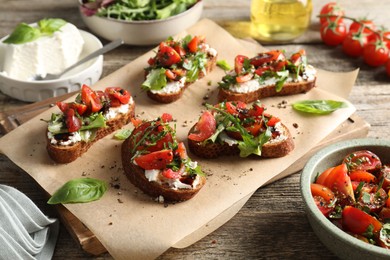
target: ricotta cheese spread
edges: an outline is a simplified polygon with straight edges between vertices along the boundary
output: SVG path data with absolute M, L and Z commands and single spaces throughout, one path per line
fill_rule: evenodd
M 166 178 L 161 174 L 161 170 L 155 169 L 151 169 L 153 170 L 145 170 L 145 176 L 148 180 L 150 182 L 156 182 L 159 184 L 167 184 L 170 188 L 174 190 L 181 189 L 192 189 L 196 187 L 199 183 L 200 179 L 198 175 L 197 174 L 191 185 L 181 182 L 180 179 L 170 179 Z M 197 166 L 197 162 L 192 162 L 190 166 L 194 170 Z M 136 164 L 135 160 L 133 160 L 133 163 Z
M 252 92 L 264 87 L 274 85 L 276 84 L 277 80 L 275 77 L 269 77 L 262 81 L 258 79 L 254 79 L 241 83 L 233 85 L 232 84 L 229 88 L 230 91 L 238 93 L 247 93 Z M 294 78 L 289 75 L 285 82 L 287 83 L 292 82 L 303 82 L 315 80 L 314 79 L 316 75 L 316 71 L 314 67 L 310 65 L 307 65 L 304 71 L 302 76 L 298 76 L 298 78 Z
M 104 115 L 105 119 L 109 120 L 114 118 L 119 114 L 126 114 L 128 111 L 130 107 L 130 106 L 133 102 L 133 100 L 131 96 L 128 104 L 122 104 L 121 106 L 117 107 L 110 107 L 106 113 Z
M 50 36 L 44 36 L 40 37 L 34 41 L 21 44 L 7 44 L 0 42 L 0 50 L 3 54 L 3 67 L 0 63 L 0 73 L 8 77 L 19 80 L 31 80 L 34 75 L 39 74 L 44 76 L 48 73 L 59 73 L 76 62 L 77 62 L 82 51 L 83 47 L 84 41 L 77 27 L 70 23 L 67 23 Z
M 149 90 L 154 94 L 170 94 L 179 92 L 181 88 L 185 87 L 186 77 L 182 77 L 179 81 L 174 81 L 170 82 L 169 81 L 165 87 L 159 90 Z
M 49 131 L 47 134 L 51 144 L 56 145 L 56 144 L 65 146 L 69 146 L 78 142 L 82 140 L 81 136 L 79 132 L 76 132 L 70 133 L 67 139 L 68 140 L 57 140 L 53 134 Z

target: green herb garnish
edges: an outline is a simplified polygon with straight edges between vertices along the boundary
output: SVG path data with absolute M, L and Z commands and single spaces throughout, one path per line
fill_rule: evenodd
M 295 110 L 307 113 L 314 114 L 322 115 L 329 114 L 341 108 L 349 107 L 348 106 L 345 102 L 330 100 L 303 100 L 305 101 L 301 101 L 293 103 L 292 105 Z
M 37 39 L 42 36 L 49 36 L 60 29 L 64 25 L 67 23 L 65 20 L 59 19 L 43 19 L 38 22 L 38 27 L 34 27 L 24 23 L 19 24 L 15 29 L 3 42 L 7 44 L 21 44 L 33 41 Z
M 107 184 L 103 181 L 97 179 L 89 178 L 80 178 L 71 180 L 66 183 L 59 189 L 58 189 L 48 201 L 47 204 L 55 204 L 78 203 L 84 203 L 94 201 L 99 199 L 103 196 L 107 189 Z
M 218 60 L 216 64 L 218 66 L 222 69 L 226 71 L 232 70 L 231 69 L 231 67 L 226 60 Z

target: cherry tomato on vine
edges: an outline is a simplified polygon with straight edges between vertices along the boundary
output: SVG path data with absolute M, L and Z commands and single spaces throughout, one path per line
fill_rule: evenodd
M 364 62 L 368 65 L 373 67 L 377 67 L 385 64 L 389 58 L 389 49 L 388 49 L 383 41 L 378 40 L 378 41 L 373 42 L 369 42 L 364 48 L 363 54 Z
M 390 60 L 388 60 L 388 62 L 386 64 L 386 72 L 389 77 L 390 77 Z
M 346 25 L 342 22 L 329 22 L 331 23 L 326 22 L 321 26 L 320 35 L 321 33 L 321 38 L 326 45 L 331 46 L 336 46 L 342 43 L 346 37 L 347 36 L 347 32 Z
M 349 32 L 346 37 L 342 43 L 342 46 L 343 52 L 349 56 L 354 57 L 358 57 L 362 55 L 363 53 L 364 48 L 367 44 L 368 42 L 367 37 L 363 35 L 365 34 L 359 33 Z
M 349 32 L 361 32 L 367 36 L 369 37 L 373 34 L 376 34 L 371 30 L 376 30 L 376 26 L 372 20 L 364 19 L 359 19 L 356 21 L 352 22 L 349 28 Z M 371 41 L 371 38 L 370 39 Z
M 339 5 L 335 2 L 330 2 L 323 6 L 320 12 L 320 15 L 334 15 L 336 16 L 324 17 L 320 17 L 320 23 L 323 24 L 330 21 L 335 21 L 339 16 L 338 21 L 342 21 L 341 15 L 342 16 L 344 15 L 344 11 L 340 5 Z

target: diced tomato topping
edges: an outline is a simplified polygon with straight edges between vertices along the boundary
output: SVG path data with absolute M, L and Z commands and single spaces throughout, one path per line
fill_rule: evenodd
M 133 117 L 129 120 L 131 120 L 131 122 L 135 128 L 139 127 L 142 123 L 143 122 L 142 119 Z
M 184 57 L 186 54 L 186 52 L 184 48 L 178 44 L 174 45 L 173 47 L 178 54 L 182 57 Z
M 234 68 L 237 75 L 241 74 L 243 71 L 244 65 L 244 61 L 249 59 L 247 58 L 249 57 L 242 55 L 238 55 L 235 57 L 234 64 Z
M 167 150 L 163 150 L 152 152 L 148 154 L 142 155 L 134 159 L 137 165 L 146 170 L 158 169 L 162 169 L 166 168 L 167 164 L 171 163 L 173 159 L 173 151 L 169 149 L 165 149 Z
M 181 58 L 179 54 L 171 47 L 164 42 L 161 42 L 159 46 L 159 49 L 157 55 L 157 59 L 158 61 L 162 66 L 169 67 L 181 61 Z
M 198 122 L 196 123 L 195 128 L 195 132 L 190 134 L 189 134 L 188 138 L 194 141 L 201 142 L 207 139 L 213 135 L 215 133 L 216 129 L 216 121 L 213 115 L 209 111 L 205 111 L 201 116 Z
M 165 71 L 166 78 L 167 77 L 169 79 L 174 80 L 176 79 L 176 75 L 172 70 L 168 69 Z
M 179 142 L 178 145 L 178 147 L 175 152 L 178 154 L 181 159 L 185 159 L 188 158 L 185 146 L 183 142 Z
M 188 50 L 192 53 L 196 53 L 198 50 L 198 46 L 200 42 L 200 38 L 198 36 L 194 36 L 190 42 L 189 41 L 187 48 L 188 46 Z
M 81 96 L 83 103 L 87 106 L 91 113 L 96 112 L 97 112 L 101 110 L 103 106 L 99 97 L 96 93 L 95 91 L 94 91 L 88 86 L 84 84 L 81 89 Z
M 263 114 L 265 109 L 264 105 L 259 104 L 255 103 L 254 103 L 252 107 L 249 111 L 249 116 L 254 117 L 261 117 Z
M 167 168 L 169 169 L 165 169 L 162 171 L 162 175 L 166 178 L 171 179 L 176 179 L 180 178 L 181 175 L 180 172 L 176 171 L 171 170 L 173 169 Z
M 69 108 L 71 109 L 66 110 L 65 114 L 65 121 L 68 131 L 72 133 L 78 131 L 81 127 L 81 123 L 82 125 L 81 119 L 76 116 L 75 111 L 76 110 Z
M 164 123 L 171 122 L 173 120 L 173 116 L 171 114 L 167 113 L 163 113 L 161 117 L 161 119 Z
M 273 116 L 268 120 L 267 125 L 271 127 L 274 127 L 276 124 L 277 123 L 281 121 L 280 119 L 274 116 Z
M 298 65 L 300 65 L 303 61 L 303 57 L 307 55 L 306 54 L 305 50 L 302 49 L 300 50 L 296 53 L 292 54 L 290 60 L 293 64 L 297 66 Z
M 264 72 L 271 70 L 271 67 L 267 66 L 265 67 L 260 67 L 255 70 L 255 74 L 259 75 L 257 76 L 262 76 Z
M 118 102 L 116 101 L 119 101 L 119 105 L 129 103 L 131 95 L 130 94 L 128 91 L 120 87 L 109 87 L 105 89 L 105 92 L 109 98 L 111 102 L 111 106 L 117 106 Z
M 246 73 L 248 74 L 241 75 L 236 77 L 236 81 L 237 83 L 241 83 L 246 82 L 252 79 L 253 78 L 253 74 L 251 73 Z

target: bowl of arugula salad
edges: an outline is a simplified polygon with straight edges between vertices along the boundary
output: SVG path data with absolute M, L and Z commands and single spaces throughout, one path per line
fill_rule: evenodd
M 200 19 L 203 9 L 203 0 L 145 0 L 141 1 L 117 0 L 79 0 L 79 8 L 82 19 L 89 29 L 95 34 L 108 40 L 113 40 L 122 38 L 126 44 L 139 46 L 154 45 L 162 41 L 183 31 L 194 24 Z

